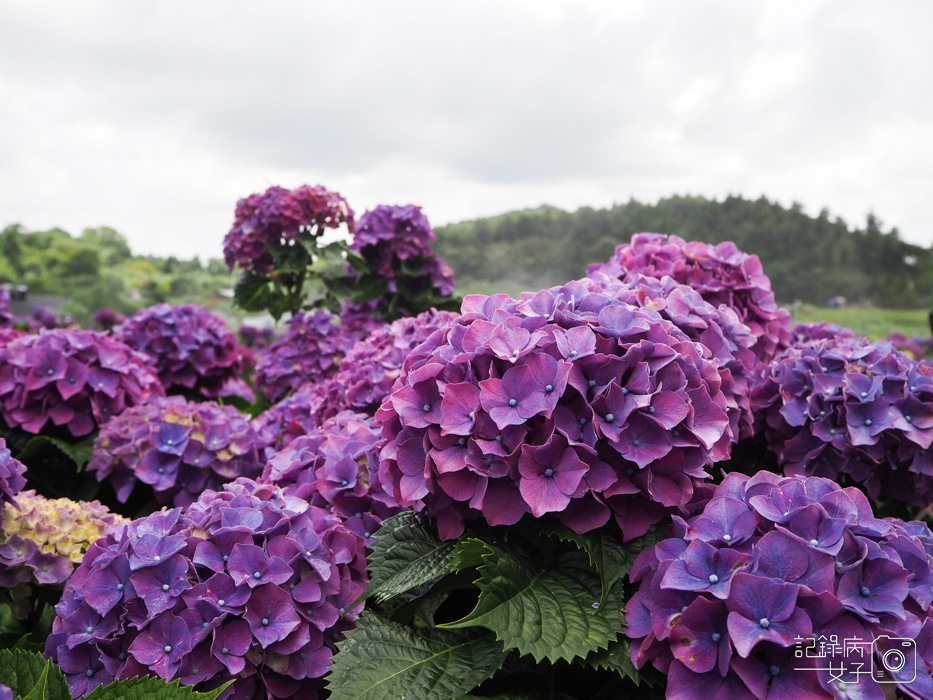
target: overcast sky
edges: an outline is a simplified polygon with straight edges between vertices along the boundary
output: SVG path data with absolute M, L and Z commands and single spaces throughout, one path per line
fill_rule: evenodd
M 274 185 L 322 184 L 343 194 L 358 213 L 379 204 L 420 204 L 434 225 L 546 204 L 572 209 L 684 194 L 721 198 L 731 193 L 803 204 L 811 215 L 823 208 L 859 226 L 870 209 L 905 239 L 929 247 L 933 237 L 933 2 L 718 1 L 396 0 L 175 2 L 114 0 L 49 3 L 5 0 L 0 5 L 0 226 L 18 222 L 31 231 L 58 226 L 76 235 L 85 227 L 109 225 L 126 235 L 135 252 L 218 258 L 238 198 Z

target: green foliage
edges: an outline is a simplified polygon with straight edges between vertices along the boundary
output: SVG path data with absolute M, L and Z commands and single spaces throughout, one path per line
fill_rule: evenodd
M 358 620 L 357 625 L 338 646 L 329 680 L 332 700 L 352 699 L 360 700 L 390 698 L 427 700 L 453 697 L 470 690 L 494 673 L 505 659 L 506 655 L 490 633 L 475 629 L 462 631 L 418 630 L 386 620 L 375 614 L 370 614 Z
M 46 661 L 39 653 L 14 649 L 10 650 L 0 650 L 0 682 L 12 690 L 15 696 L 20 696 L 29 700 L 71 700 L 72 696 L 67 683 L 59 668 L 50 661 Z
M 370 603 L 338 650 L 329 686 L 336 698 L 415 697 L 428 699 L 457 697 L 522 697 L 532 676 L 537 689 L 543 682 L 553 697 L 582 698 L 621 683 L 624 690 L 640 681 L 634 668 L 622 658 L 626 577 L 638 552 L 658 540 L 655 532 L 625 544 L 614 527 L 578 536 L 555 521 L 527 518 L 511 528 L 492 528 L 481 523 L 472 523 L 458 540 L 441 541 L 431 520 L 415 513 L 403 513 L 385 521 L 370 549 L 371 584 L 364 595 Z M 569 669 L 580 676 L 578 689 L 559 689 L 547 679 Z M 565 669 L 557 674 L 555 664 Z
M 95 433 L 79 440 L 70 442 L 46 435 L 37 435 L 29 439 L 17 457 L 22 462 L 29 463 L 31 459 L 49 447 L 55 448 L 70 460 L 74 465 L 77 472 L 81 472 L 93 456 Z
M 428 518 L 420 514 L 411 511 L 398 514 L 383 522 L 379 534 L 371 548 L 369 558 L 370 584 L 364 596 L 382 602 L 422 584 L 429 582 L 454 570 L 451 559 L 454 552 L 454 543 L 440 541 L 435 534 Z
M 467 292 L 495 293 L 542 289 L 584 276 L 588 264 L 607 261 L 617 245 L 629 241 L 633 233 L 647 231 L 675 234 L 685 239 L 716 243 L 731 239 L 742 251 L 759 255 L 779 300 L 788 303 L 797 299 L 821 305 L 835 295 L 895 308 L 933 306 L 933 251 L 901 241 L 896 229 L 885 232 L 877 218 L 870 214 L 863 229 L 853 229 L 824 210 L 816 217 L 808 216 L 797 203 L 787 208 L 763 198 L 752 200 L 731 196 L 721 201 L 676 196 L 648 205 L 633 200 L 601 211 L 586 207 L 571 213 L 548 206 L 438 227 L 435 251 L 454 268 L 459 288 Z
M 0 682 L 10 688 L 16 697 L 20 697 L 24 700 L 72 700 L 72 695 L 66 680 L 60 669 L 50 660 L 45 660 L 39 653 L 13 649 L 0 651 Z M 85 696 L 85 700 L 215 700 L 232 681 L 212 691 L 201 693 L 180 685 L 178 680 L 168 684 L 162 679 L 151 677 L 116 681 L 106 686 L 100 686 Z

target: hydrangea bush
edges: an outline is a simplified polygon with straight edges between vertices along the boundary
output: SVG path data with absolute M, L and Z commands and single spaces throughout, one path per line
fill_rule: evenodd
M 224 321 L 204 307 L 193 304 L 174 305 L 160 303 L 139 312 L 114 329 L 114 337 L 151 358 L 164 388 L 170 391 L 178 388 L 207 397 L 221 396 L 226 385 L 239 377 L 252 360 L 251 353 L 239 344 L 234 334 L 228 330 Z
M 639 274 L 660 279 L 667 275 L 677 282 L 691 287 L 706 301 L 716 307 L 725 305 L 735 310 L 741 322 L 748 326 L 756 339 L 753 349 L 759 361 L 768 362 L 790 339 L 790 316 L 788 311 L 777 306 L 769 278 L 764 274 L 759 256 L 744 254 L 730 240 L 714 245 L 695 241 L 687 242 L 677 236 L 653 233 L 640 233 L 633 236 L 630 242 L 619 245 L 609 262 L 589 265 L 588 274 L 597 272 L 626 281 Z
M 886 498 L 923 508 L 933 501 L 933 464 L 929 449 L 933 441 L 933 367 L 920 363 L 883 342 L 871 344 L 865 338 L 852 335 L 835 336 L 817 331 L 785 351 L 766 370 L 752 392 L 753 405 L 760 423 L 759 431 L 787 474 L 826 477 L 835 480 L 845 477 L 864 486 L 873 499 Z
M 434 232 L 420 207 L 413 205 L 397 206 L 381 205 L 361 216 L 350 248 L 362 257 L 367 267 L 366 275 L 360 275 L 360 283 L 363 287 L 378 286 L 372 296 L 383 297 L 385 307 L 377 310 L 389 318 L 396 318 L 399 313 L 413 315 L 437 305 L 436 300 L 451 296 L 454 290 L 453 270 L 433 253 L 432 244 L 436 239 Z
M 158 502 L 184 506 L 191 504 L 203 490 L 216 490 L 239 477 L 256 478 L 262 471 L 265 443 L 244 415 L 232 406 L 190 402 L 179 396 L 158 398 L 147 404 L 130 408 L 103 426 L 94 443 L 94 453 L 86 469 L 96 475 L 98 481 L 110 480 L 119 502 L 126 502 L 138 482 L 150 485 Z
M 76 696 L 114 679 L 149 674 L 206 690 L 235 678 L 231 698 L 296 698 L 314 700 L 330 662 L 335 642 L 351 626 L 355 611 L 348 609 L 366 587 L 363 540 L 342 525 L 339 518 L 275 487 L 240 478 L 220 492 L 206 491 L 190 507 L 157 512 L 95 542 L 66 587 L 45 651 L 61 665 Z
M 626 635 L 632 639 L 631 658 L 637 668 L 652 665 L 667 676 L 666 697 L 678 700 L 706 698 L 885 698 L 884 686 L 913 698 L 933 698 L 933 620 L 930 616 L 933 588 L 933 535 L 924 523 L 875 518 L 865 494 L 818 477 L 787 477 L 761 472 L 755 477 L 728 475 L 708 500 L 695 502 L 687 519 L 676 518 L 675 536 L 645 550 L 636 561 L 630 578 L 639 588 L 628 603 Z M 871 669 L 884 667 L 885 655 L 903 640 L 909 640 L 904 667 L 884 677 L 879 685 Z
M 15 339 L 0 349 L 0 415 L 7 425 L 31 433 L 40 433 L 50 423 L 75 437 L 87 435 L 99 426 L 128 407 L 145 404 L 153 398 L 164 394 L 164 389 L 146 357 L 118 341 L 98 332 L 76 329 L 55 329 Z
M 466 297 L 461 318 L 434 334 L 409 355 L 398 383 L 376 415 L 388 442 L 382 453 L 380 477 L 400 505 L 424 502 L 424 512 L 437 519 L 443 539 L 459 536 L 466 521 L 482 518 L 491 525 L 514 525 L 526 512 L 538 517 L 550 512 L 579 534 L 601 527 L 613 516 L 628 539 L 642 534 L 670 510 L 690 501 L 696 479 L 707 478 L 706 467 L 728 456 L 726 403 L 719 373 L 685 335 L 651 309 L 634 307 L 576 282 L 513 300 L 505 295 Z

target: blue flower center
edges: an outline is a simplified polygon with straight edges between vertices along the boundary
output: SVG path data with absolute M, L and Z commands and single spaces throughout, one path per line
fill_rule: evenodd
M 769 628 L 770 624 L 769 620 L 766 618 L 761 618 L 759 622 L 760 626 L 765 629 Z
M 723 540 L 727 542 L 731 541 L 732 538 L 730 534 L 724 534 L 722 537 Z
M 870 596 L 871 592 L 870 588 L 866 586 L 862 586 L 860 590 L 861 595 L 865 597 Z
M 553 469 L 549 467 L 545 469 L 543 473 L 545 477 L 551 477 L 553 474 Z
M 593 379 L 589 380 L 588 381 L 588 386 L 592 388 L 593 387 L 595 387 L 596 383 L 597 382 Z
M 771 665 L 769 668 L 769 672 L 772 677 L 775 677 L 780 674 L 780 668 L 775 665 Z
M 517 404 L 517 400 L 513 398 L 509 400 L 508 405 L 511 407 L 515 407 Z
M 172 650 L 172 646 L 170 645 L 165 645 L 164 650 L 166 653 L 170 653 Z
M 261 622 L 263 626 L 268 626 L 270 623 L 269 619 L 267 618 L 263 618 Z
M 170 586 L 167 584 L 163 584 L 162 586 L 162 590 L 167 592 L 168 590 L 169 592 Z
M 810 542 L 811 545 L 816 546 L 819 544 L 818 540 L 816 539 L 811 539 Z
M 431 411 L 431 405 L 426 403 L 422 407 L 423 412 L 425 412 L 426 413 Z
M 864 421 L 864 425 L 867 426 L 871 426 L 872 424 L 872 423 L 871 419 L 867 419 Z
M 721 639 L 721 634 L 717 632 L 716 632 L 711 635 L 712 642 L 713 641 L 718 643 Z
M 544 387 L 545 394 L 546 393 L 552 393 L 554 389 L 553 385 L 549 384 Z
M 85 673 L 86 677 L 90 678 L 91 677 L 92 677 L 94 672 L 93 671 L 91 668 L 88 668 Z
M 604 419 L 607 423 L 611 423 L 614 421 L 615 417 L 613 413 L 609 413 L 605 415 Z
M 714 584 L 718 583 L 719 579 L 718 575 L 714 574 L 710 574 L 708 578 L 709 582 L 712 584 Z
M 117 591 L 122 591 L 125 589 L 125 585 L 122 583 L 118 583 L 116 587 Z
M 228 655 L 229 651 L 227 647 L 223 647 L 222 649 L 222 653 L 226 655 L 227 653 Z
M 219 606 L 224 606 L 226 603 L 225 599 L 220 599 L 217 601 Z
M 261 572 L 258 572 L 258 571 L 253 574 L 253 578 L 257 580 L 261 578 Z

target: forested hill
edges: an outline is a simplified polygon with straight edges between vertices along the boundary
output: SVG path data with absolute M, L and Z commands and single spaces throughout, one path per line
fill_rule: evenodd
M 823 305 L 835 295 L 890 308 L 930 307 L 933 303 L 933 251 L 901 241 L 896 229 L 886 231 L 872 214 L 861 228 L 853 228 L 824 209 L 817 218 L 805 214 L 799 204 L 787 208 L 763 198 L 754 201 L 735 196 L 719 201 L 696 197 L 675 196 L 650 205 L 632 201 L 606 209 L 582 208 L 572 213 L 548 206 L 438 227 L 436 252 L 454 268 L 459 293 L 538 290 L 584 276 L 588 263 L 607 261 L 618 244 L 629 241 L 633 233 L 646 231 L 675 234 L 685 239 L 715 243 L 732 239 L 742 251 L 759 255 L 781 304 L 799 300 Z

